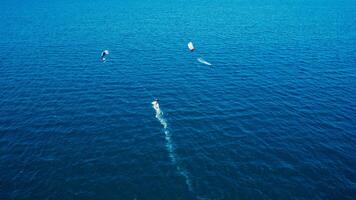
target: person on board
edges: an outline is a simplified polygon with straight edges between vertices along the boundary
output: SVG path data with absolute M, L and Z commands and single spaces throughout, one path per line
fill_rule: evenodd
M 156 99 L 153 101 L 153 105 L 155 108 L 156 109 L 160 108 L 159 107 L 159 103 L 158 99 Z

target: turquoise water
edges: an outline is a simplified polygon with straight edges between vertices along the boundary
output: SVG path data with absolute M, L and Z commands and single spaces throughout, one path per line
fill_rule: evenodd
M 29 1 L 7 1 L 1 3 L 0 24 L 0 199 L 232 199 L 356 199 L 356 194 L 356 22 L 355 1 L 305 0 L 270 1 L 244 0 L 120 1 L 51 1 L 33 0 Z M 105 49 L 111 50 L 106 63 L 99 62 L 100 52 Z M 197 49 L 192 54 L 187 48 L 188 41 L 192 41 Z M 151 103 L 155 98 L 159 98 L 159 109 L 154 109 Z M 213 65 L 209 66 L 198 62 L 200 57 Z

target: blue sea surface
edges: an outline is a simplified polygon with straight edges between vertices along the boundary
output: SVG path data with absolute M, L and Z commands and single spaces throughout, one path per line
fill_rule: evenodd
M 336 199 L 356 199 L 356 1 L 350 0 L 160 0 L 149 1 L 97 0 L 55 1 L 35 0 L 23 1 L 16 0 L 0 2 L 0 200 L 49 199 L 97 200 L 120 199 L 142 200 L 161 199 Z M 105 63 L 99 60 L 103 49 L 111 51 Z M 191 53 L 186 46 L 190 40 L 197 49 Z M 159 108 L 154 109 L 151 103 L 155 98 L 159 98 Z M 197 62 L 198 57 L 206 60 L 211 66 Z

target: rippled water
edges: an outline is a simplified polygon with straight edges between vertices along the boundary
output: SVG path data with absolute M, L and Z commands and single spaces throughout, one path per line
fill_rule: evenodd
M 356 199 L 356 194 L 356 68 L 356 4 L 352 1 L 311 0 L 263 1 L 234 0 L 130 1 L 57 1 L 31 0 L 1 2 L 0 26 L 0 199 L 246 199 Z M 108 61 L 102 64 L 98 58 L 103 49 L 110 49 Z M 159 98 L 162 115 L 150 105 L 154 98 Z M 186 45 L 191 39 L 197 50 L 190 54 Z M 213 65 L 209 66 L 198 62 L 199 57 Z

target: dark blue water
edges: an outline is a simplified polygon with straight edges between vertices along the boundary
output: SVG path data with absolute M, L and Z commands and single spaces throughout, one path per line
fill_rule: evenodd
M 120 1 L 110 0 L 83 1 L 55 1 L 34 0 L 30 1 L 1 1 L 0 9 L 0 199 L 223 199 L 356 199 L 356 5 L 355 1 L 309 0 L 242 0 Z M 100 62 L 99 57 L 103 48 L 111 51 L 106 63 Z M 156 112 L 151 103 L 155 97 L 160 99 L 160 110 Z M 188 41 L 194 42 L 197 51 L 190 53 L 187 48 Z M 214 65 L 208 66 L 196 61 L 199 56 Z

